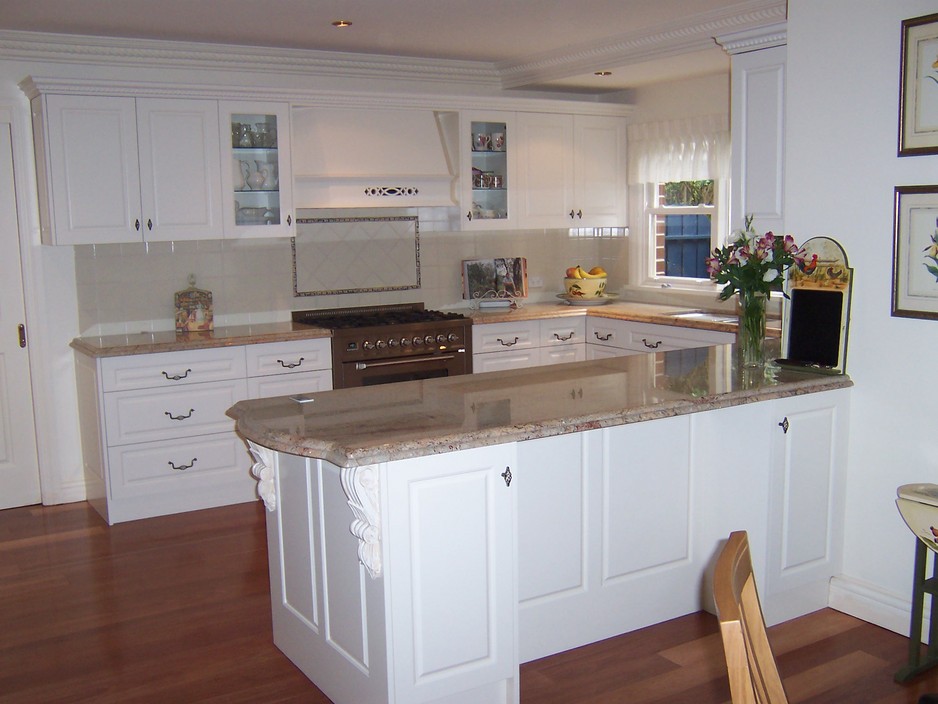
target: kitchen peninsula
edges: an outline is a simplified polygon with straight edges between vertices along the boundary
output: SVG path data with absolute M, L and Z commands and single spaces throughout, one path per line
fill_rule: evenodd
M 518 664 L 707 607 L 707 572 L 721 540 L 733 529 L 749 530 L 767 617 L 771 623 L 814 610 L 827 604 L 827 582 L 840 568 L 845 444 L 850 378 L 785 369 L 751 375 L 736 368 L 731 344 L 382 386 L 241 401 L 228 410 L 257 460 L 254 470 L 268 512 L 268 543 L 275 644 L 337 704 L 436 702 L 451 704 L 518 703 Z

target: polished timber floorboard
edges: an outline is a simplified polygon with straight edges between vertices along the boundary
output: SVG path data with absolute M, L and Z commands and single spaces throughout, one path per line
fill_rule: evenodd
M 0 703 L 38 704 L 53 702 L 136 703 L 281 703 L 329 704 L 327 699 L 272 645 L 263 507 L 254 503 L 108 526 L 84 503 L 52 507 L 30 507 L 0 511 Z M 698 613 L 522 666 L 522 704 L 642 704 L 652 702 L 718 704 L 729 700 L 720 639 L 714 616 Z M 896 685 L 891 678 L 907 657 L 907 639 L 827 608 L 769 630 L 792 703 L 848 702 L 914 704 L 923 692 L 938 691 L 938 671 L 926 673 L 908 685 Z

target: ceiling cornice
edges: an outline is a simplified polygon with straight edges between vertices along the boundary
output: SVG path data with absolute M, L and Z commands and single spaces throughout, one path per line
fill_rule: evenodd
M 716 42 L 730 55 L 787 45 L 787 22 L 716 37 Z
M 414 80 L 457 84 L 471 84 L 488 89 L 501 89 L 498 72 L 492 64 L 483 62 L 423 59 L 408 57 L 202 43 L 84 36 L 0 30 L 0 57 L 65 63 L 157 67 L 171 68 L 244 70 L 247 66 L 252 73 L 298 74 L 345 78 Z
M 622 66 L 668 56 L 673 56 L 714 47 L 716 35 L 739 32 L 785 21 L 787 16 L 787 0 L 746 0 L 723 9 L 677 20 L 653 28 L 622 35 L 606 43 L 572 46 L 519 62 L 496 64 L 504 89 L 523 87 L 566 78 L 597 70 L 602 67 Z

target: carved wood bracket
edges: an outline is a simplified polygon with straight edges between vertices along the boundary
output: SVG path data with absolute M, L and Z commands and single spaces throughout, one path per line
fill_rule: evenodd
M 341 469 L 341 483 L 355 518 L 350 525 L 350 532 L 359 539 L 358 555 L 361 562 L 373 579 L 382 576 L 382 565 L 379 476 L 377 465 L 366 465 L 357 467 Z
M 252 474 L 258 481 L 258 494 L 263 501 L 268 511 L 273 512 L 277 507 L 277 497 L 275 475 L 274 451 L 248 440 L 249 450 L 256 461 L 251 469 Z

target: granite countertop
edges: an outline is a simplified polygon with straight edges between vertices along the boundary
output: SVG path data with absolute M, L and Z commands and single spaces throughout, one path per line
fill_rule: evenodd
M 575 432 L 709 410 L 734 405 L 853 386 L 849 377 L 776 367 L 763 374 L 740 372 L 735 365 L 734 344 L 641 355 L 316 393 L 303 396 L 307 403 L 284 397 L 241 401 L 228 410 L 241 435 L 264 447 L 293 454 L 324 459 L 340 466 L 348 467 Z M 671 368 L 684 370 L 669 374 Z
M 238 326 L 218 327 L 212 332 L 177 333 L 172 331 L 118 335 L 77 337 L 70 343 L 74 349 L 90 357 L 104 357 L 143 354 L 326 337 L 331 337 L 331 330 L 291 322 L 281 322 Z M 581 316 L 591 316 L 725 332 L 736 332 L 736 323 L 717 320 L 674 317 L 678 314 L 698 310 L 687 306 L 667 305 L 617 301 L 601 306 L 576 306 L 552 302 L 527 304 L 515 309 L 503 308 L 459 311 L 471 318 L 474 324 L 500 323 L 523 320 Z M 769 319 L 769 334 L 778 334 L 779 324 Z
M 220 327 L 210 332 L 177 333 L 172 331 L 101 336 L 89 336 L 76 338 L 70 343 L 74 349 L 90 357 L 105 357 L 166 352 L 207 348 L 222 347 L 327 337 L 331 337 L 330 330 L 289 322 Z

